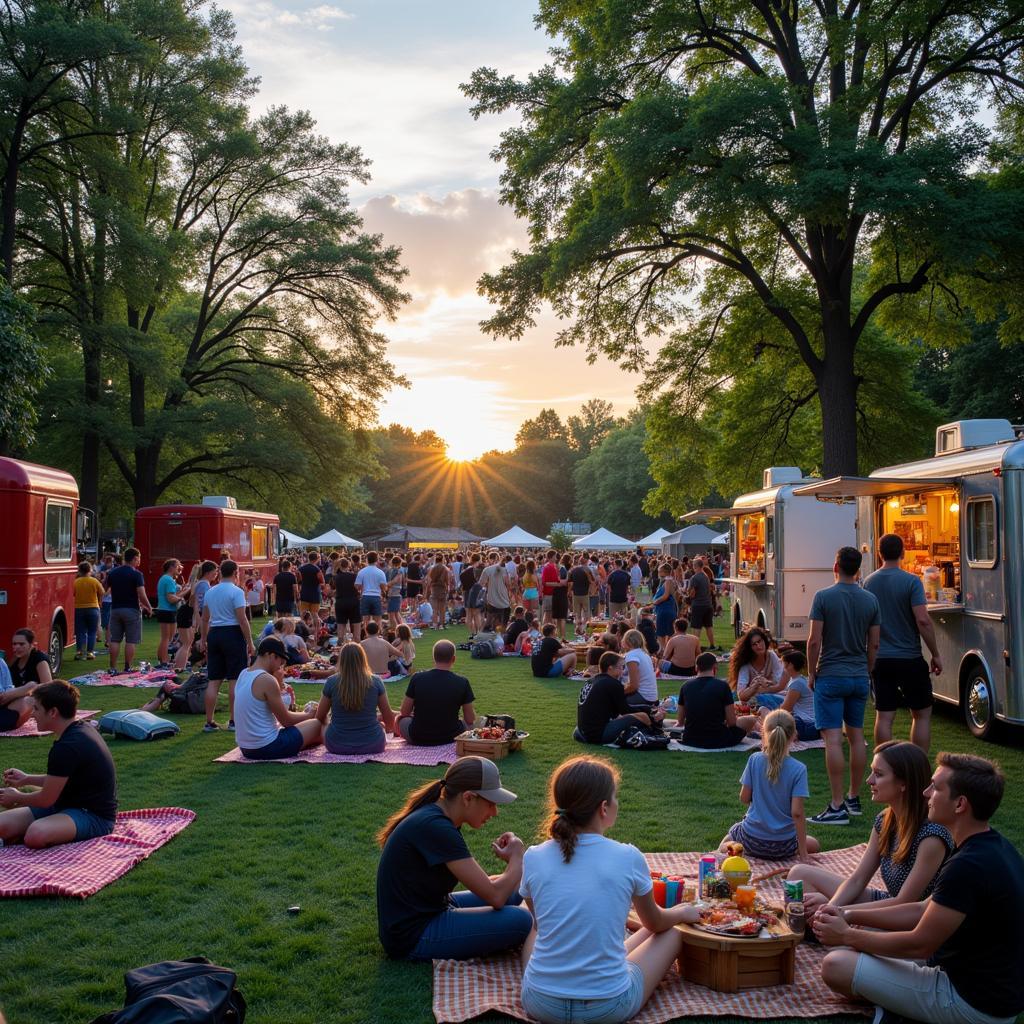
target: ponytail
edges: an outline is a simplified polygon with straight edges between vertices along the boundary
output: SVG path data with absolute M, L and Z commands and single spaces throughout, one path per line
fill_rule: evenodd
M 601 758 L 585 755 L 570 759 L 559 766 L 552 777 L 549 794 L 549 815 L 545 833 L 558 843 L 565 863 L 569 863 L 574 855 L 580 831 L 588 826 L 603 802 L 613 800 L 619 780 L 619 773 L 613 764 Z
M 771 784 L 778 782 L 782 766 L 787 754 L 789 743 L 796 735 L 796 725 L 793 716 L 788 712 L 780 708 L 773 711 L 766 717 L 763 730 L 763 749 L 767 759 L 767 774 Z

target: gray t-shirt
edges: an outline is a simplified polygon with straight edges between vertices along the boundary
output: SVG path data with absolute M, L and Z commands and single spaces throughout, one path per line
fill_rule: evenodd
M 323 688 L 323 695 L 331 699 L 331 719 L 326 730 L 325 741 L 330 749 L 345 747 L 369 747 L 381 738 L 381 726 L 378 722 L 377 707 L 380 695 L 386 691 L 378 676 L 373 675 L 366 691 L 363 707 L 358 711 L 347 710 L 342 706 L 339 696 L 339 680 L 337 675 L 327 678 Z
M 691 607 L 710 607 L 712 603 L 711 585 L 705 573 L 701 570 L 695 573 L 693 577 L 688 581 L 687 588 L 692 594 Z
M 813 724 L 814 720 L 814 707 L 813 694 L 805 676 L 799 675 L 791 679 L 786 689 L 786 694 L 792 691 L 799 694 L 799 698 L 792 710 L 793 717 L 802 719 Z
M 864 583 L 864 589 L 874 595 L 878 601 L 881 615 L 881 629 L 878 658 L 915 659 L 922 656 L 920 637 L 912 607 L 926 604 L 922 581 L 916 575 L 896 567 L 880 569 L 868 576 Z
M 479 582 L 485 589 L 486 596 L 485 600 L 488 605 L 494 608 L 502 609 L 510 606 L 510 601 L 508 589 L 508 576 L 503 566 L 499 564 L 493 564 L 484 569 Z
M 816 593 L 812 602 L 809 619 L 822 622 L 822 646 L 815 675 L 845 677 L 868 677 L 866 641 L 868 629 L 881 623 L 878 600 L 855 583 L 837 583 Z

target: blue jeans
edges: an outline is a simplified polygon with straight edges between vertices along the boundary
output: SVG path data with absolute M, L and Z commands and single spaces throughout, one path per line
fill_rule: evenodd
M 528 910 L 518 905 L 523 899 L 516 891 L 501 910 L 495 910 L 471 892 L 461 891 L 451 894 L 456 907 L 437 915 L 426 927 L 408 959 L 418 961 L 428 961 L 434 959 L 466 959 L 486 956 L 521 945 L 525 940 L 533 925 L 533 918 Z
M 825 675 L 816 677 L 813 695 L 816 727 L 820 730 L 839 729 L 844 725 L 856 729 L 863 729 L 866 705 L 870 689 L 869 677 L 842 677 Z
M 100 622 L 100 608 L 75 608 L 74 613 L 74 626 L 77 652 L 81 653 L 87 650 L 91 653 L 94 652 L 97 632 Z
M 620 1024 L 631 1019 L 638 1014 L 643 1005 L 644 978 L 641 968 L 632 962 L 627 962 L 628 984 L 624 991 L 616 996 L 598 999 L 578 999 L 561 997 L 535 991 L 524 983 L 521 994 L 522 1003 L 529 1015 L 545 1024 Z

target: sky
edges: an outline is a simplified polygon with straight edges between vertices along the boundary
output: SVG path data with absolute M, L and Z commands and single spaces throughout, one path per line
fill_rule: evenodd
M 545 407 L 554 407 L 564 419 L 592 396 L 610 400 L 620 416 L 633 405 L 637 378 L 604 359 L 590 366 L 582 349 L 553 347 L 558 320 L 548 311 L 522 340 L 493 339 L 477 326 L 490 314 L 490 305 L 475 292 L 480 273 L 500 268 L 513 248 L 526 246 L 526 229 L 497 199 L 500 166 L 489 157 L 503 129 L 515 123 L 515 115 L 474 120 L 459 87 L 478 66 L 493 66 L 504 74 L 524 75 L 543 66 L 551 40 L 535 27 L 536 0 L 354 0 L 333 4 L 259 0 L 228 0 L 248 64 L 262 80 L 254 110 L 280 105 L 310 110 L 323 132 L 333 140 L 358 145 L 371 161 L 372 182 L 352 188 L 351 197 L 369 230 L 402 247 L 409 274 L 404 287 L 412 297 L 395 322 L 379 324 L 390 340 L 389 356 L 412 387 L 393 390 L 377 413 L 381 424 L 397 422 L 417 430 L 434 429 L 448 444 L 450 458 L 473 458 L 487 450 L 512 448 L 518 425 Z

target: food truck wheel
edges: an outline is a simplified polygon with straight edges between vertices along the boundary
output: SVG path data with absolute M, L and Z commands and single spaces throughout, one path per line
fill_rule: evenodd
M 966 725 L 975 737 L 983 739 L 991 739 L 996 723 L 992 686 L 985 669 L 977 664 L 970 671 L 964 684 L 962 707 Z
M 64 649 L 64 636 L 59 624 L 55 622 L 51 627 L 47 650 L 47 654 L 50 662 L 51 671 L 54 678 L 60 678 Z

